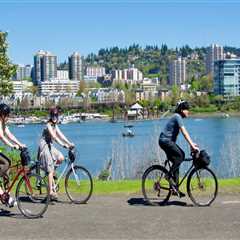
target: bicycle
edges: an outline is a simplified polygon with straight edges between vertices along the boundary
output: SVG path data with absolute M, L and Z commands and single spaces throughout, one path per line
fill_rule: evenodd
M 48 207 L 50 198 L 48 186 L 47 185 L 42 177 L 36 174 L 30 172 L 27 166 L 30 159 L 26 148 L 21 149 L 20 160 L 14 165 L 10 167 L 10 171 L 17 168 L 16 175 L 9 186 L 10 181 L 8 175 L 2 176 L 1 186 L 4 192 L 0 197 L 1 202 L 7 205 L 11 190 L 12 190 L 15 184 L 18 180 L 20 176 L 22 176 L 19 181 L 17 185 L 15 195 L 18 208 L 23 215 L 28 218 L 38 218 L 42 216 L 46 211 Z M 42 190 L 40 194 L 36 185 L 41 181 Z
M 187 158 L 183 161 L 192 161 L 192 165 L 186 172 L 177 186 L 177 190 L 179 188 L 187 176 L 187 191 L 188 195 L 194 204 L 198 206 L 210 206 L 215 199 L 217 195 L 218 191 L 218 183 L 217 178 L 212 170 L 206 166 L 197 167 L 197 163 L 198 159 L 196 153 L 192 153 L 192 158 Z M 148 204 L 153 205 L 162 205 L 166 204 L 170 197 L 173 192 L 172 182 L 174 182 L 170 171 L 171 165 L 170 160 L 166 160 L 164 163 L 164 166 L 160 165 L 154 165 L 148 168 L 144 173 L 142 177 L 142 192 L 144 197 Z
M 82 204 L 87 202 L 90 198 L 92 194 L 93 188 L 93 181 L 91 175 L 87 169 L 82 166 L 76 165 L 75 166 L 76 155 L 75 148 L 71 148 L 68 152 L 68 157 L 65 157 L 65 160 L 66 164 L 62 172 L 61 172 L 59 177 L 54 176 L 53 184 L 53 188 L 54 192 L 58 192 L 60 189 L 60 184 L 61 180 L 65 175 L 65 181 L 64 183 L 65 191 L 68 197 L 72 203 L 78 204 Z M 39 162 L 37 162 L 31 167 L 31 171 L 35 171 L 39 174 L 46 179 L 47 177 L 47 173 L 43 170 L 42 170 Z M 56 170 L 59 165 L 55 163 L 55 168 Z

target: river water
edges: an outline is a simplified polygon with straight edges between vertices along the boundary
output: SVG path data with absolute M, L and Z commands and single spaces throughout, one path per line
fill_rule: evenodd
M 159 149 L 158 144 L 158 137 L 161 130 L 166 123 L 167 119 L 160 120 L 154 120 L 131 122 L 135 136 L 132 138 L 122 137 L 122 133 L 125 131 L 123 122 L 112 123 L 98 120 L 79 123 L 59 125 L 64 134 L 76 145 L 77 149 L 78 163 L 88 168 L 94 176 L 97 176 L 111 158 L 114 178 L 138 177 L 141 176 L 142 171 L 152 163 L 164 160 L 165 156 Z M 184 120 L 185 125 L 193 140 L 199 145 L 201 149 L 206 149 L 211 156 L 211 167 L 216 171 L 218 176 L 227 177 L 240 176 L 240 162 L 239 158 L 240 154 L 240 118 L 236 117 L 224 118 L 217 118 L 211 117 L 209 118 L 189 118 Z M 11 131 L 24 143 L 28 146 L 33 154 L 36 154 L 38 141 L 39 141 L 42 131 L 45 125 L 39 124 L 29 124 L 24 127 L 10 126 Z M 189 148 L 181 135 L 178 140 L 178 144 L 186 151 L 187 156 L 189 153 Z M 66 149 L 61 150 L 66 154 Z

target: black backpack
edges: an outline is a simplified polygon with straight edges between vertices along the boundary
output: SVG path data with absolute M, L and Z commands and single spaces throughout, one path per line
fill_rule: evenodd
M 198 158 L 197 156 L 194 160 L 194 164 L 196 168 L 202 168 L 208 166 L 210 163 L 210 157 L 208 153 L 204 150 L 201 150 L 198 156 Z
M 20 155 L 21 159 L 21 162 L 22 166 L 26 166 L 30 163 L 31 159 L 31 158 L 30 156 L 27 148 L 23 148 L 21 151 Z

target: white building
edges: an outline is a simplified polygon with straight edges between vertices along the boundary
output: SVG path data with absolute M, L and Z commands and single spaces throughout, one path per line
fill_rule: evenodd
M 75 96 L 77 93 L 79 89 L 79 81 L 77 81 L 66 79 L 51 79 L 50 81 L 46 81 L 42 82 L 39 84 L 39 89 L 42 97 L 43 96 L 52 96 L 50 95 L 59 96 Z
M 141 87 L 135 91 L 135 95 L 136 101 L 145 100 L 150 100 L 154 99 L 158 97 L 158 93 L 157 88 L 159 85 L 155 83 L 152 82 L 151 79 L 144 79 L 142 85 L 141 83 Z
M 32 84 L 34 83 L 27 81 L 17 80 L 13 80 L 15 81 L 12 81 L 13 85 L 13 91 L 15 100 L 17 98 L 21 99 L 25 96 L 27 95 L 27 96 L 31 95 L 31 94 L 28 89 L 29 88 L 34 85 Z
M 208 51 L 206 57 L 206 74 L 213 74 L 214 68 L 214 62 L 218 60 L 223 60 L 224 58 L 224 54 L 223 47 L 216 44 L 212 44 L 208 49 Z
M 86 69 L 86 76 L 93 77 L 101 77 L 105 75 L 106 73 L 105 68 L 103 67 L 95 66 L 97 67 L 93 66 L 88 66 Z
M 63 80 L 66 79 L 64 80 L 69 79 L 69 72 L 66 70 L 57 70 L 57 79 L 59 79 L 60 80 L 61 79 Z
M 110 103 L 114 102 L 123 103 L 125 102 L 125 94 L 123 90 L 121 90 L 110 88 L 99 88 L 96 94 L 98 104 L 99 103 Z
M 134 84 L 141 82 L 142 82 L 143 78 L 143 75 L 141 71 L 140 71 L 136 68 L 133 67 L 131 68 L 120 70 L 119 69 L 115 70 L 112 71 L 113 81 L 117 82 L 121 82 L 125 83 Z
M 182 58 L 178 58 L 177 60 L 172 60 L 169 67 L 169 84 L 172 85 L 180 85 L 185 83 L 186 79 L 186 60 Z

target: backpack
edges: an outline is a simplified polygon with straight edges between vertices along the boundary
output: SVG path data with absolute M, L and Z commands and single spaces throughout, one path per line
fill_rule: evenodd
M 197 156 L 194 160 L 194 164 L 196 168 L 200 168 L 207 167 L 210 163 L 210 157 L 208 153 L 207 154 L 206 150 L 201 150 L 198 156 L 198 158 Z

